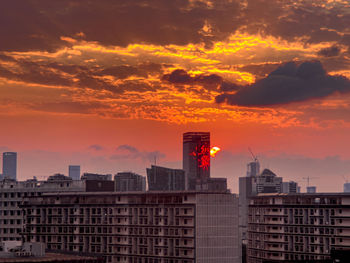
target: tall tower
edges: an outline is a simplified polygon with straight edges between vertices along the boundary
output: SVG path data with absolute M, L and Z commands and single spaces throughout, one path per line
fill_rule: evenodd
M 78 165 L 69 165 L 69 177 L 73 179 L 74 180 L 80 180 L 80 166 Z
M 3 178 L 7 178 L 16 180 L 17 178 L 17 153 L 15 152 L 4 152 L 3 155 Z
M 188 132 L 183 134 L 183 170 L 185 170 L 186 182 L 186 190 L 206 190 L 207 184 L 210 177 L 210 132 Z

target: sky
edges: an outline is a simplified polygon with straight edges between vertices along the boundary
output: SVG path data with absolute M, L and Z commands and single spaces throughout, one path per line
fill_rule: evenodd
M 317 186 L 319 191 L 330 192 L 342 191 L 343 185 L 350 177 L 350 3 L 346 0 L 174 0 L 170 1 L 158 0 L 113 0 L 86 1 L 74 0 L 47 1 L 43 0 L 3 0 L 0 14 L 0 151 L 18 151 L 18 179 L 22 180 L 36 176 L 41 179 L 58 172 L 67 174 L 69 164 L 81 165 L 82 172 L 113 173 L 131 171 L 145 175 L 147 168 L 156 161 L 158 165 L 182 169 L 182 133 L 190 131 L 211 131 L 211 145 L 222 149 L 212 161 L 211 172 L 212 177 L 227 177 L 232 192 L 238 192 L 238 177 L 246 175 L 246 164 L 252 160 L 248 147 L 257 155 L 262 167 L 270 169 L 285 180 L 296 180 L 304 189 L 309 175 L 311 184 Z

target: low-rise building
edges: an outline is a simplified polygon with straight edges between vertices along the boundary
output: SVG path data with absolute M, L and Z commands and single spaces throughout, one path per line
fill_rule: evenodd
M 251 197 L 249 208 L 248 233 L 247 262 L 251 263 L 274 262 L 302 262 L 306 261 L 315 262 L 326 262 L 331 259 L 332 251 L 350 250 L 350 194 L 342 193 L 320 193 L 306 194 L 261 194 L 258 196 Z M 343 253 L 334 253 L 340 255 Z
M 190 262 L 210 262 L 231 263 L 240 262 L 239 253 L 238 230 L 238 198 L 234 195 L 229 193 L 207 192 L 163 191 L 159 192 L 150 192 L 130 193 L 126 192 L 102 193 L 72 193 L 46 194 L 30 198 L 24 205 L 26 226 L 25 239 L 31 242 L 44 242 L 48 249 L 85 253 L 95 253 L 103 255 L 107 262 L 163 262 L 183 263 Z

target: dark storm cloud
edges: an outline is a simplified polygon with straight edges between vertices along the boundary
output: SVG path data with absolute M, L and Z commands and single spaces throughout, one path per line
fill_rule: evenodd
M 331 57 L 338 56 L 340 53 L 341 49 L 337 46 L 332 46 L 330 47 L 324 48 L 319 51 L 318 54 L 318 55 L 326 57 Z
M 112 45 L 125 46 L 131 43 L 174 44 L 181 45 L 191 43 L 210 42 L 213 37 L 202 33 L 201 30 L 207 21 L 212 25 L 212 31 L 216 39 L 223 39 L 238 27 L 239 5 L 236 1 L 214 1 L 212 8 L 201 2 L 191 3 L 187 0 L 181 0 L 165 1 L 161 0 L 149 1 L 129 1 L 119 0 L 111 1 L 107 0 L 97 1 L 63 0 L 59 1 L 33 0 L 23 1 L 17 0 L 4 0 L 0 10 L 0 50 L 14 51 L 12 50 L 47 50 L 52 51 L 59 47 L 68 43 L 60 39 L 63 35 L 75 38 L 83 37 L 89 41 L 96 41 L 105 45 Z
M 315 98 L 322 98 L 337 92 L 343 93 L 350 92 L 350 80 L 342 76 L 331 76 L 326 73 L 319 61 L 312 61 L 310 62 L 304 62 L 298 66 L 293 62 L 286 63 L 285 65 L 281 66 L 264 78 L 249 86 L 243 87 L 234 94 L 229 94 L 225 93 L 216 97 L 216 102 L 221 103 L 225 102 L 232 105 L 249 106 L 260 106 L 282 104 L 293 102 L 302 101 Z
M 162 79 L 172 84 L 187 85 L 201 85 L 207 87 L 212 87 L 216 88 L 217 86 L 222 84 L 223 80 L 222 77 L 219 76 L 215 74 L 211 74 L 207 75 L 205 74 L 201 74 L 193 76 L 189 75 L 185 70 L 181 69 L 176 69 L 170 73 L 163 76 Z
M 254 64 L 246 65 L 241 67 L 240 66 L 238 70 L 242 72 L 248 72 L 254 74 L 257 78 L 265 77 L 271 72 L 278 68 L 278 67 L 282 65 L 282 63 L 266 63 L 262 64 Z
M 202 86 L 206 90 L 216 90 L 224 92 L 233 91 L 237 90 L 240 88 L 237 84 L 226 81 L 220 76 L 215 74 L 200 74 L 192 76 L 188 74 L 185 70 L 181 69 L 176 69 L 170 73 L 163 75 L 162 80 L 167 82 L 178 86 L 185 85 L 198 85 Z M 203 92 L 200 89 L 199 93 Z M 182 89 L 181 86 L 177 88 Z
M 150 151 L 152 152 L 145 151 L 141 151 L 136 148 L 133 146 L 124 144 L 117 147 L 116 150 L 117 153 L 111 156 L 111 159 L 117 160 L 118 159 L 141 159 L 145 161 L 154 161 L 155 158 L 159 159 L 160 158 L 164 158 L 165 154 L 158 151 Z
M 136 80 L 126 80 L 122 83 L 116 84 L 102 78 L 103 76 L 110 75 L 118 79 L 124 80 L 124 79 L 132 76 L 136 76 L 142 78 L 146 78 L 150 75 L 155 74 L 160 76 L 163 72 L 163 67 L 161 64 L 151 63 L 143 63 L 134 66 L 124 65 L 114 66 L 105 68 L 91 67 L 89 68 L 84 66 L 67 64 L 62 64 L 54 62 L 35 62 L 24 59 L 16 59 L 6 56 L 6 60 L 10 60 L 17 66 L 13 70 L 0 62 L 0 77 L 12 80 L 43 85 L 62 86 L 70 87 L 87 88 L 98 90 L 107 90 L 119 95 L 127 91 L 136 91 L 141 92 L 150 91 L 154 91 L 158 88 Z
M 55 1 L 39 0 L 5 0 L 1 2 L 0 17 L 0 50 L 13 51 L 36 50 L 44 50 L 53 51 L 60 47 L 72 45 L 60 37 L 64 36 L 89 41 L 96 41 L 104 45 L 110 45 L 125 46 L 132 43 L 143 43 L 163 45 L 172 44 L 183 45 L 191 43 L 205 43 L 208 47 L 215 41 L 225 39 L 239 29 L 247 32 L 271 35 L 289 40 L 295 40 L 305 36 L 311 44 L 324 41 L 341 41 L 343 33 L 347 30 L 350 23 L 350 15 L 346 11 L 346 4 L 318 5 L 312 2 L 289 0 L 285 1 L 257 0 L 238 1 L 220 0 L 212 1 L 209 5 L 200 1 L 176 0 L 169 1 L 159 0 L 148 1 L 144 0 L 132 1 L 118 0 L 112 1 L 108 0 L 94 1 L 66 0 Z M 203 30 L 204 25 L 209 25 L 208 30 Z

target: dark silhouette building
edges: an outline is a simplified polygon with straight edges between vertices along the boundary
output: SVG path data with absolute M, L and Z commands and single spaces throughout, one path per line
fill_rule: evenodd
M 3 155 L 3 178 L 12 179 L 16 180 L 17 178 L 17 153 L 15 152 L 4 152 Z
M 178 169 L 174 169 L 168 168 L 152 165 L 151 168 L 147 168 L 148 190 L 153 191 L 153 190 L 164 191 L 185 190 L 185 174 L 184 170 Z
M 143 176 L 130 172 L 121 172 L 116 174 L 114 178 L 115 184 L 115 191 L 119 192 L 122 191 L 145 191 L 146 189 L 146 178 Z

